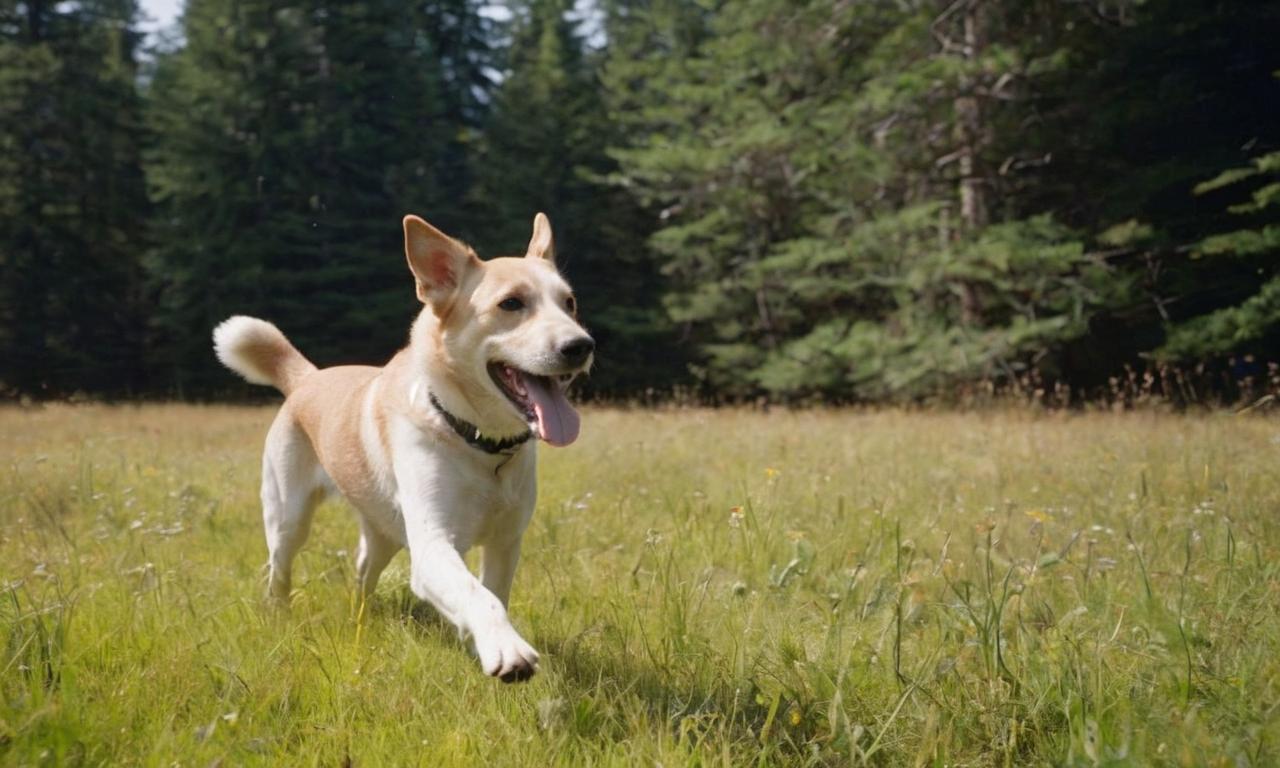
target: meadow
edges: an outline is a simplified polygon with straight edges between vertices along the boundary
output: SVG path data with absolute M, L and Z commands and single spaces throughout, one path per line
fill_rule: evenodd
M 1135 413 L 800 411 L 585 409 L 582 440 L 565 450 L 541 448 L 540 497 L 511 602 L 515 624 L 543 655 L 533 681 L 512 687 L 483 676 L 455 633 L 407 591 L 407 555 L 398 555 L 365 609 L 353 602 L 355 523 L 339 501 L 325 504 L 296 567 L 291 611 L 271 610 L 262 599 L 265 554 L 257 495 L 261 441 L 274 411 L 261 407 L 65 405 L 0 411 L 0 633 L 0 765 L 527 766 L 634 765 L 1280 765 L 1280 422 L 1263 415 Z

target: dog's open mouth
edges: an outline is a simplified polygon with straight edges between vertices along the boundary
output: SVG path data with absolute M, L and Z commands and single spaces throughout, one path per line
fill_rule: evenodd
M 538 437 L 554 446 L 565 446 L 577 439 L 580 428 L 580 416 L 566 398 L 565 391 L 573 378 L 573 374 L 553 377 L 536 375 L 513 367 L 504 363 L 495 361 L 487 365 L 492 380 L 537 432 Z

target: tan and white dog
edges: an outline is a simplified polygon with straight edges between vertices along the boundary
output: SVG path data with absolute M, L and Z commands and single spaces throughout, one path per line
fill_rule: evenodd
M 232 317 L 213 330 L 214 347 L 219 360 L 251 382 L 276 386 L 287 396 L 266 437 L 261 495 L 269 557 L 269 596 L 288 601 L 292 560 L 307 537 L 316 504 L 329 492 L 340 492 L 357 511 L 361 532 L 356 563 L 361 593 L 367 599 L 392 556 L 402 548 L 410 550 L 412 592 L 429 602 L 471 642 L 484 672 L 508 682 L 527 679 L 537 670 L 538 654 L 513 628 L 506 608 L 525 530 L 536 504 L 535 437 L 560 447 L 575 441 L 580 418 L 565 396 L 566 387 L 593 362 L 594 343 L 577 320 L 574 296 L 555 266 L 552 236 L 547 217 L 539 212 L 525 257 L 479 260 L 474 251 L 414 216 L 404 218 L 405 252 L 424 308 L 412 326 L 409 344 L 384 367 L 342 366 L 318 370 L 270 323 L 250 317 Z M 472 574 L 462 557 L 473 545 L 484 548 L 479 579 Z

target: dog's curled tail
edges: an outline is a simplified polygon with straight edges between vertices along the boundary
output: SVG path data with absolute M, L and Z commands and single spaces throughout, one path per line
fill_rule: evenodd
M 213 332 L 214 351 L 219 361 L 251 383 L 274 386 L 287 395 L 309 374 L 318 369 L 298 351 L 275 325 L 263 320 L 246 316 L 233 316 L 218 325 Z

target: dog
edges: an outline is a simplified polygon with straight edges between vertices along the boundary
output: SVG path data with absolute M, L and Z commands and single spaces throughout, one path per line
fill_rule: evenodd
M 405 253 L 422 308 L 411 328 L 408 344 L 383 367 L 345 366 L 316 369 L 271 322 L 244 316 L 233 316 L 216 327 L 212 336 L 217 359 L 251 383 L 274 386 L 287 396 L 266 436 L 261 494 L 269 558 L 268 597 L 288 604 L 292 561 L 307 537 L 316 505 L 330 493 L 340 493 L 356 510 L 361 533 L 356 556 L 359 596 L 367 601 L 390 559 L 402 548 L 409 550 L 411 591 L 429 603 L 471 643 L 483 672 L 507 682 L 526 680 L 537 671 L 539 655 L 512 626 L 507 607 L 520 549 L 536 500 L 536 441 L 564 447 L 578 438 L 581 418 L 565 396 L 570 383 L 593 365 L 595 344 L 578 319 L 575 296 L 557 268 L 549 219 L 538 212 L 525 256 L 482 260 L 468 247 L 412 214 L 403 219 Z M 468 568 L 463 557 L 472 546 L 483 547 L 479 579 Z

